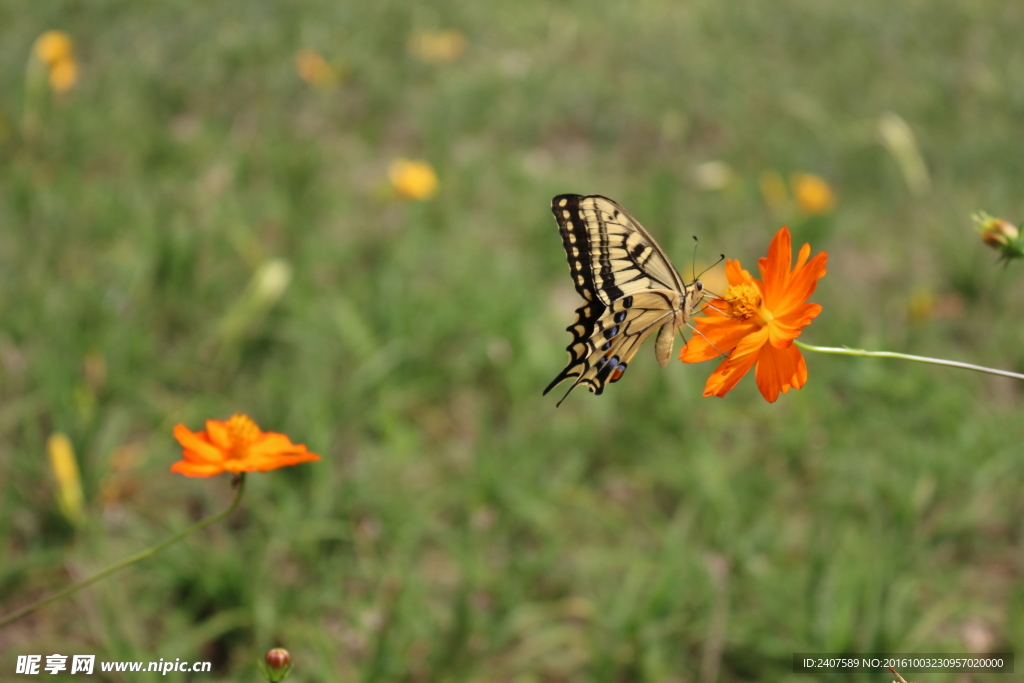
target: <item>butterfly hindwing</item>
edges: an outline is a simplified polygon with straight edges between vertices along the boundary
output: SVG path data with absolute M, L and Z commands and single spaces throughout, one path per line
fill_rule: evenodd
M 619 381 L 633 357 L 648 337 L 667 323 L 673 325 L 680 296 L 673 290 L 649 290 L 633 295 L 628 295 L 617 300 L 608 307 L 601 307 L 598 315 L 594 303 L 586 303 L 577 310 L 577 318 L 567 329 L 574 337 L 567 349 L 570 356 L 567 365 L 545 390 L 545 394 L 566 379 L 575 379 L 566 396 L 577 386 L 583 384 L 594 394 L 601 394 L 608 383 Z

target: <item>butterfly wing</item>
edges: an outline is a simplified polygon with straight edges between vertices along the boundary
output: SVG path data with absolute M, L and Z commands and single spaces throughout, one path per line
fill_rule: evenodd
M 580 295 L 587 301 L 595 299 L 607 307 L 613 301 L 634 292 L 650 289 L 673 289 L 683 295 L 686 287 L 660 247 L 641 225 L 623 208 L 611 199 L 598 195 L 559 195 L 552 200 L 552 211 L 558 224 L 574 284 Z
M 668 325 L 670 337 L 674 333 L 679 297 L 675 290 L 649 290 L 615 300 L 608 308 L 586 302 L 577 309 L 577 319 L 566 329 L 574 336 L 567 348 L 569 359 L 565 369 L 544 389 L 544 395 L 563 381 L 575 378 L 573 384 L 560 401 L 559 405 L 572 390 L 582 384 L 595 394 L 601 394 L 608 383 L 618 381 L 645 340 L 655 331 Z
M 558 224 L 574 284 L 584 301 L 576 312 L 576 319 L 567 329 L 573 337 L 567 348 L 569 359 L 567 365 L 545 390 L 545 394 L 562 381 L 576 378 L 566 395 L 582 383 L 593 393 L 600 394 L 608 383 L 620 379 L 637 350 L 656 329 L 662 329 L 657 347 L 659 361 L 664 367 L 670 353 L 675 330 L 690 314 L 696 289 L 691 285 L 685 285 L 659 246 L 640 224 L 614 201 L 602 196 L 559 195 L 552 200 L 552 211 Z

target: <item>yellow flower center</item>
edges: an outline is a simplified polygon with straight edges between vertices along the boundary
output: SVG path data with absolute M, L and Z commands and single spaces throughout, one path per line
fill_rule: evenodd
M 248 447 L 260 436 L 260 431 L 257 425 L 246 415 L 239 413 L 231 417 L 227 422 L 228 436 L 231 446 L 231 453 L 233 458 L 242 458 L 246 456 Z
M 731 304 L 733 315 L 746 320 L 751 320 L 762 327 L 774 320 L 774 314 L 764 306 L 761 291 L 754 283 L 745 282 L 740 284 L 731 286 L 726 293 L 726 298 Z

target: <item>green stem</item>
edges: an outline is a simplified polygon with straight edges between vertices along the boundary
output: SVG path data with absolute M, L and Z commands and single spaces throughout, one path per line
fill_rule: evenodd
M 148 558 L 192 533 L 221 520 L 234 511 L 240 502 L 244 491 L 244 472 L 239 479 L 234 499 L 226 509 L 191 525 L 158 544 L 120 561 L 81 581 L 75 583 L 48 597 L 26 606 L 12 613 L 0 618 L 0 628 L 51 603 L 63 598 L 85 587 L 97 582 L 122 569 Z
M 959 362 L 885 351 L 869 351 L 844 347 L 822 347 L 806 344 L 795 340 L 796 345 L 805 350 L 829 354 L 867 357 L 892 358 L 965 369 L 990 374 L 1024 380 L 1024 375 L 1007 371 Z

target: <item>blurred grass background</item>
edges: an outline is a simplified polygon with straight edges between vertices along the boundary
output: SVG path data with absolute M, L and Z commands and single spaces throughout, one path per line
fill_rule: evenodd
M 274 644 L 292 650 L 296 681 L 670 681 L 811 680 L 789 672 L 792 652 L 1001 652 L 1024 646 L 1020 386 L 1009 380 L 913 364 L 811 355 L 809 385 L 766 405 L 749 378 L 724 400 L 700 398 L 711 365 L 659 368 L 647 350 L 602 398 L 578 391 L 559 409 L 539 392 L 562 367 L 575 298 L 548 201 L 559 192 L 611 195 L 642 221 L 686 274 L 694 233 L 701 238 L 698 267 L 725 253 L 752 268 L 780 224 L 831 257 L 815 299 L 825 310 L 803 339 L 939 356 L 1023 371 L 1021 267 L 997 268 L 968 220 L 980 208 L 1016 221 L 1023 215 L 1024 5 L 990 0 L 736 3 L 654 0 L 623 3 L 325 2 L 11 2 L 0 4 L 0 613 L 5 613 L 146 546 L 229 502 L 228 477 L 192 481 L 167 471 L 180 454 L 170 429 L 242 411 L 325 456 L 321 462 L 251 478 L 242 512 L 148 561 L 0 631 L 0 678 L 12 677 L 16 654 L 95 654 L 102 660 L 212 660 L 214 674 L 170 674 L 160 680 L 255 680 L 255 659 Z M 69 91 L 31 99 L 25 76 L 35 38 L 57 28 L 73 38 L 78 80 Z M 68 434 L 81 468 L 86 508 L 77 528 L 61 512 L 45 444 L 53 432 Z M 425 201 L 402 201 L 388 185 L 388 167 L 397 158 L 425 159 L 438 172 L 439 192 Z M 826 179 L 837 199 L 830 212 L 806 216 L 792 198 L 760 190 L 806 172 Z M 328 76 L 318 86 L 299 78 L 295 58 L 303 49 L 324 57 Z M 912 130 L 908 153 L 883 134 L 894 113 Z M 929 176 L 913 180 L 900 153 L 922 158 Z M 998 680 L 995 676 L 934 674 L 917 681 Z M 270 268 L 281 296 L 257 288 Z

